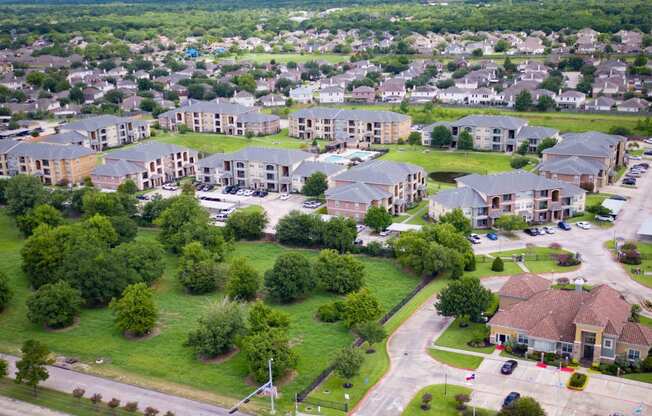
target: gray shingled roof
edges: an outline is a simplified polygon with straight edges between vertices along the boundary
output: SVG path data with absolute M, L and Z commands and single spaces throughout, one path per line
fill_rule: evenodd
M 626 138 L 620 136 L 591 131 L 582 133 L 566 133 L 561 136 L 563 140 L 554 146 L 543 151 L 544 154 L 554 154 L 570 156 L 579 156 L 608 157 L 611 153 L 611 146 L 615 145 Z
M 63 144 L 74 144 L 79 143 L 84 141 L 88 138 L 82 134 L 75 131 L 67 131 L 45 137 L 42 141 L 46 143 Z
M 231 103 L 218 103 L 214 101 L 195 101 L 190 104 L 171 110 L 160 115 L 164 117 L 168 117 L 177 113 L 182 112 L 220 113 L 237 114 L 242 114 L 254 111 L 253 107 L 247 107 L 239 104 Z
M 109 115 L 101 115 L 99 116 L 91 117 L 84 119 L 79 120 L 75 122 L 69 123 L 61 127 L 63 131 L 64 130 L 71 130 L 92 131 L 96 130 L 121 123 L 129 121 L 131 119 Z
M 262 122 L 274 122 L 272 121 L 280 120 L 280 116 L 266 114 L 255 112 L 249 112 L 240 116 L 238 120 L 246 123 L 249 122 L 259 123 Z
M 420 171 L 425 175 L 425 171 L 420 167 L 406 163 L 401 163 L 383 160 L 373 160 L 359 165 L 341 174 L 334 178 L 336 180 L 356 182 L 361 182 L 386 185 L 392 185 L 405 180 L 408 174 L 414 174 Z
M 247 147 L 232 153 L 224 154 L 225 160 L 233 160 L 252 161 L 265 162 L 283 165 L 291 165 L 306 159 L 314 157 L 311 153 L 299 150 L 258 147 Z
M 450 209 L 461 208 L 473 208 L 486 206 L 486 203 L 478 193 L 470 187 L 460 187 L 462 188 L 447 189 L 440 191 L 429 199 Z
M 142 166 L 125 160 L 117 160 L 115 161 L 110 161 L 102 165 L 97 166 L 93 171 L 91 175 L 104 176 L 121 177 L 125 176 L 129 174 L 136 174 L 141 172 L 145 170 Z
M 170 154 L 189 150 L 173 144 L 162 143 L 153 141 L 153 142 L 144 143 L 118 151 L 108 153 L 105 157 L 107 159 L 119 159 L 141 161 L 148 161 L 154 159 L 163 157 Z
M 380 199 L 391 197 L 391 194 L 387 191 L 366 184 L 364 183 L 356 182 L 354 183 L 348 184 L 329 189 L 325 193 L 326 199 L 329 199 L 348 202 L 361 203 L 369 203 L 375 200 L 382 200 Z
M 293 173 L 293 176 L 307 177 L 311 176 L 314 172 L 321 172 L 328 176 L 335 174 L 342 171 L 346 169 L 344 166 L 332 163 L 319 162 L 304 160 L 297 168 Z
M 290 114 L 290 117 L 297 118 L 337 119 L 338 120 L 355 120 L 371 122 L 399 122 L 409 120 L 409 116 L 389 111 L 357 110 L 345 110 L 332 108 L 318 107 L 303 109 Z
M 39 143 L 27 142 L 22 142 L 9 150 L 8 154 L 12 156 L 26 156 L 33 159 L 46 160 L 64 160 L 75 159 L 96 153 L 93 151 L 84 147 L 76 145 L 65 145 L 37 142 Z
M 458 126 L 469 126 L 487 128 L 500 128 L 517 130 L 527 124 L 526 120 L 520 118 L 508 116 L 478 115 L 469 115 L 458 120 L 450 124 Z
M 605 168 L 598 162 L 588 160 L 575 156 L 555 160 L 545 161 L 540 164 L 538 168 L 539 171 L 547 171 L 559 174 L 570 175 L 597 175 L 601 169 Z
M 210 168 L 216 168 L 214 167 L 222 168 L 224 160 L 228 160 L 228 154 L 224 153 L 216 153 L 207 157 L 200 159 L 197 164 L 200 169 L 205 167 Z
M 555 136 L 560 132 L 555 129 L 551 128 L 535 126 L 525 126 L 518 132 L 518 139 L 531 139 L 529 138 L 537 139 L 542 139 Z
M 491 195 L 512 194 L 518 192 L 522 192 L 560 188 L 564 188 L 569 192 L 576 192 L 575 187 L 584 193 L 584 191 L 573 185 L 561 181 L 550 179 L 528 172 L 520 170 L 488 175 L 473 174 L 457 178 L 456 181 L 460 184 L 471 187 L 477 191 L 489 196 Z M 571 185 L 573 188 L 567 188 L 563 185 Z

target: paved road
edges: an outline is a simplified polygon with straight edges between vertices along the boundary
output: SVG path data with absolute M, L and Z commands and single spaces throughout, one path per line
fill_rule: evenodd
M 68 416 L 67 414 L 58 412 L 28 403 L 12 399 L 4 396 L 0 396 L 0 416 Z
M 114 381 L 103 378 L 56 367 L 49 366 L 48 370 L 50 375 L 49 379 L 42 383 L 44 387 L 68 393 L 78 387 L 84 388 L 88 394 L 100 393 L 105 401 L 115 397 L 119 399 L 124 403 L 132 401 L 138 402 L 141 410 L 149 406 L 156 408 L 163 414 L 167 411 L 171 411 L 178 416 L 186 415 L 191 416 L 223 416 L 228 414 L 227 410 L 216 406 L 191 400 Z M 15 365 L 16 357 L 3 354 L 0 354 L 0 358 L 7 360 L 10 364 L 10 373 L 12 377 L 15 371 Z

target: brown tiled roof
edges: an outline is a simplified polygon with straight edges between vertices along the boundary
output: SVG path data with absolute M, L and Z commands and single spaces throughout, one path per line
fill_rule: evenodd
M 622 331 L 619 338 L 619 341 L 631 344 L 641 345 L 648 346 L 648 347 L 652 345 L 652 328 L 637 323 L 627 322 L 623 326 Z
M 588 298 L 584 300 L 584 304 L 575 317 L 574 323 L 597 326 L 605 328 L 610 320 L 617 332 L 621 330 L 624 322 L 626 322 L 630 314 L 630 306 L 616 290 L 606 285 L 600 285 L 589 292 Z
M 511 276 L 509 280 L 502 287 L 499 292 L 500 296 L 510 297 L 524 300 L 528 299 L 535 294 L 549 289 L 550 285 L 550 281 L 538 275 L 529 273 L 524 273 L 517 275 Z

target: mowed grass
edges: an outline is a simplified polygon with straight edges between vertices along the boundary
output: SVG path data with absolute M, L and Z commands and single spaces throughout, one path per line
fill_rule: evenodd
M 530 246 L 523 249 L 518 249 L 493 253 L 492 256 L 509 257 L 524 254 L 525 256 L 525 265 L 532 273 L 565 272 L 571 271 L 580 267 L 579 265 L 575 266 L 558 266 L 557 261 L 550 257 L 557 254 L 573 254 L 568 251 L 562 249 L 558 249 L 547 247 Z M 513 261 L 505 260 L 504 265 L 509 263 L 514 264 Z
M 467 276 L 480 278 L 488 276 L 506 276 L 518 274 L 523 272 L 521 268 L 513 262 L 504 261 L 504 269 L 500 272 L 492 271 L 491 268 L 494 259 L 486 256 L 476 256 L 476 270 L 469 272 L 465 272 L 464 275 L 466 278 Z
M 637 250 L 641 253 L 642 260 L 640 265 L 631 265 L 620 263 L 623 268 L 629 275 L 632 279 L 645 286 L 652 288 L 652 244 L 648 243 L 639 242 L 637 244 Z M 614 243 L 612 239 L 606 243 L 607 246 L 613 253 L 614 249 Z M 652 327 L 652 319 L 646 318 L 645 323 Z M 634 273 L 634 269 L 640 269 L 643 274 Z
M 155 285 L 155 299 L 160 311 L 160 335 L 141 341 L 127 341 L 113 325 L 113 316 L 108 309 L 82 310 L 80 325 L 66 332 L 54 333 L 45 331 L 27 320 L 25 301 L 30 292 L 25 278 L 20 269 L 20 249 L 24 242 L 13 224 L 12 219 L 0 213 L 0 269 L 8 275 L 15 295 L 6 311 L 0 314 L 0 350 L 15 354 L 25 339 L 39 339 L 58 355 L 77 357 L 89 366 L 89 371 L 152 387 L 228 405 L 252 389 L 245 381 L 248 371 L 245 357 L 240 353 L 219 364 L 205 364 L 196 359 L 190 349 L 183 346 L 189 330 L 193 328 L 206 305 L 222 298 L 221 292 L 198 297 L 185 294 L 175 275 L 178 259 L 170 254 L 165 257 L 165 274 Z M 320 291 L 303 301 L 288 305 L 272 305 L 289 313 L 291 318 L 290 339 L 300 357 L 296 375 L 281 389 L 283 402 L 290 404 L 296 392 L 308 385 L 330 362 L 336 352 L 353 341 L 353 336 L 343 323 L 330 324 L 318 322 L 314 316 L 319 306 L 337 297 Z M 419 278 L 402 272 L 392 261 L 362 257 L 366 270 L 366 285 L 379 299 L 384 309 L 388 310 L 418 284 Z M 244 256 L 261 273 L 272 267 L 277 256 L 290 250 L 272 243 L 236 243 L 231 256 Z M 138 238 L 142 240 L 156 240 L 157 230 L 140 230 Z M 309 250 L 302 250 L 308 257 L 313 258 L 319 253 Z M 104 358 L 106 364 L 98 365 L 93 363 L 99 357 Z
M 422 389 L 416 394 L 405 409 L 401 414 L 403 416 L 457 416 L 461 414 L 456 407 L 457 403 L 455 399 L 455 395 L 462 394 L 471 395 L 472 390 L 466 387 L 453 385 L 450 384 L 446 386 L 439 384 L 429 386 Z M 430 403 L 431 408 L 428 410 L 421 409 L 422 397 L 427 393 L 432 394 L 432 400 Z M 476 409 L 475 415 L 480 416 L 496 415 L 496 412 L 484 409 Z
M 307 147 L 310 143 L 302 140 L 290 138 L 286 128 L 277 134 L 268 136 L 247 138 L 240 136 L 231 136 L 219 134 L 207 133 L 197 133 L 191 132 L 183 134 L 171 132 L 166 132 L 160 133 L 151 139 L 164 143 L 168 143 L 191 148 L 207 154 L 227 152 L 233 152 L 246 147 L 251 147 L 255 146 L 259 147 L 293 149 L 299 149 Z
M 451 324 L 440 336 L 435 342 L 435 345 L 440 346 L 484 353 L 491 353 L 495 348 L 495 346 L 481 347 L 478 348 L 469 346 L 468 344 L 474 337 L 483 337 L 485 333 L 487 326 L 481 323 L 468 322 L 468 326 L 464 327 L 460 327 L 461 319 L 455 319 Z
M 437 361 L 456 368 L 473 370 L 478 368 L 484 359 L 481 357 L 459 353 L 435 349 L 429 349 L 428 352 L 431 357 Z
M 252 61 L 257 64 L 270 63 L 271 59 L 278 63 L 282 63 L 284 64 L 289 62 L 304 63 L 311 61 L 325 61 L 331 64 L 350 61 L 350 57 L 347 55 L 336 54 L 308 53 L 249 53 L 235 57 L 236 61 Z

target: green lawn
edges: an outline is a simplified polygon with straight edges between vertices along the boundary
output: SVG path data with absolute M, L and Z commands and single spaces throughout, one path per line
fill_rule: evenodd
M 485 333 L 487 326 L 480 323 L 469 322 L 467 327 L 460 327 L 460 319 L 456 319 L 440 336 L 435 342 L 435 345 L 463 350 L 487 353 L 491 353 L 495 348 L 494 346 L 482 347 L 477 348 L 467 345 L 473 338 L 481 336 Z
M 549 256 L 556 254 L 567 254 L 571 253 L 563 249 L 555 249 L 547 247 L 530 246 L 525 248 L 492 253 L 493 256 L 510 257 L 514 255 L 526 254 L 525 266 L 533 273 L 564 272 L 575 270 L 581 266 L 576 266 L 566 267 L 560 266 Z M 512 263 L 511 261 L 505 261 L 505 264 Z
M 473 370 L 478 368 L 484 359 L 481 357 L 435 349 L 429 349 L 428 352 L 431 357 L 440 362 L 453 367 L 465 369 L 471 369 Z
M 175 277 L 177 258 L 171 255 L 165 256 L 166 272 L 156 285 L 156 302 L 160 310 L 161 335 L 138 342 L 126 340 L 113 325 L 113 316 L 108 309 L 82 310 L 80 326 L 63 333 L 46 332 L 26 319 L 25 299 L 30 292 L 20 268 L 20 251 L 23 241 L 9 217 L 2 213 L 0 217 L 0 269 L 8 275 L 15 295 L 7 310 L 0 315 L 0 351 L 16 353 L 20 344 L 27 339 L 37 339 L 42 341 L 58 354 L 76 357 L 89 366 L 89 371 L 131 382 L 209 401 L 230 404 L 252 388 L 244 381 L 248 371 L 244 357 L 240 353 L 220 364 L 204 364 L 194 358 L 191 350 L 181 345 L 207 303 L 222 298 L 221 292 L 198 297 L 185 294 Z M 310 383 L 329 363 L 337 351 L 352 342 L 353 337 L 342 323 L 330 324 L 318 322 L 314 317 L 317 307 L 337 297 L 326 293 L 317 293 L 304 301 L 276 307 L 285 311 L 291 316 L 290 338 L 300 357 L 296 375 L 282 390 L 282 404 L 290 405 L 295 393 Z M 389 309 L 414 288 L 419 279 L 402 271 L 390 260 L 362 257 L 366 270 L 366 284 L 379 299 L 384 309 Z M 289 249 L 272 243 L 236 243 L 232 256 L 245 256 L 260 273 L 271 268 L 276 257 Z M 153 230 L 141 230 L 138 239 L 155 239 L 157 232 Z M 96 366 L 94 362 L 97 357 L 104 357 L 106 364 Z M 317 255 L 317 251 L 303 250 L 311 259 Z
M 493 259 L 485 256 L 476 256 L 476 270 L 471 272 L 465 272 L 463 276 L 469 276 L 481 278 L 487 276 L 498 276 L 513 275 L 523 273 L 522 269 L 518 265 L 513 262 L 504 261 L 504 270 L 501 272 L 496 272 L 491 270 Z
M 243 61 L 247 60 L 256 63 L 269 63 L 272 59 L 279 63 L 286 63 L 291 61 L 297 63 L 305 63 L 311 61 L 316 61 L 320 60 L 328 62 L 332 64 L 343 62 L 349 62 L 350 58 L 348 55 L 334 54 L 310 53 L 249 53 L 247 54 L 240 55 L 235 59 L 238 61 Z
M 440 384 L 426 387 L 419 391 L 411 401 L 401 415 L 404 416 L 457 416 L 461 414 L 456 407 L 455 395 L 460 394 L 465 394 L 470 395 L 473 391 L 468 388 L 449 384 L 446 386 Z M 425 411 L 421 409 L 422 396 L 427 393 L 432 394 L 431 408 Z M 496 412 L 484 409 L 476 409 L 475 416 L 486 416 L 495 415 Z
M 631 380 L 638 381 L 646 383 L 652 383 L 652 373 L 630 373 L 632 374 L 627 374 L 623 376 L 623 378 Z
M 647 259 L 643 259 L 640 265 L 636 265 L 620 264 L 629 275 L 632 279 L 645 286 L 652 288 L 652 248 L 652 244 L 649 243 L 637 242 L 637 247 L 642 256 L 643 257 L 647 257 Z M 608 248 L 612 251 L 614 250 L 614 243 L 612 239 L 606 243 Z M 633 272 L 637 267 L 644 273 L 651 273 L 651 274 L 636 274 Z M 649 322 L 650 326 L 652 326 L 652 318 Z
M 153 140 L 165 143 L 169 143 L 188 147 L 209 154 L 221 152 L 232 152 L 247 147 L 257 146 L 260 147 L 297 149 L 309 146 L 310 143 L 298 139 L 290 138 L 286 128 L 277 134 L 268 136 L 247 138 L 240 136 L 231 136 L 219 134 L 207 133 L 197 133 L 191 132 L 183 134 L 171 132 L 163 132 L 154 137 Z

